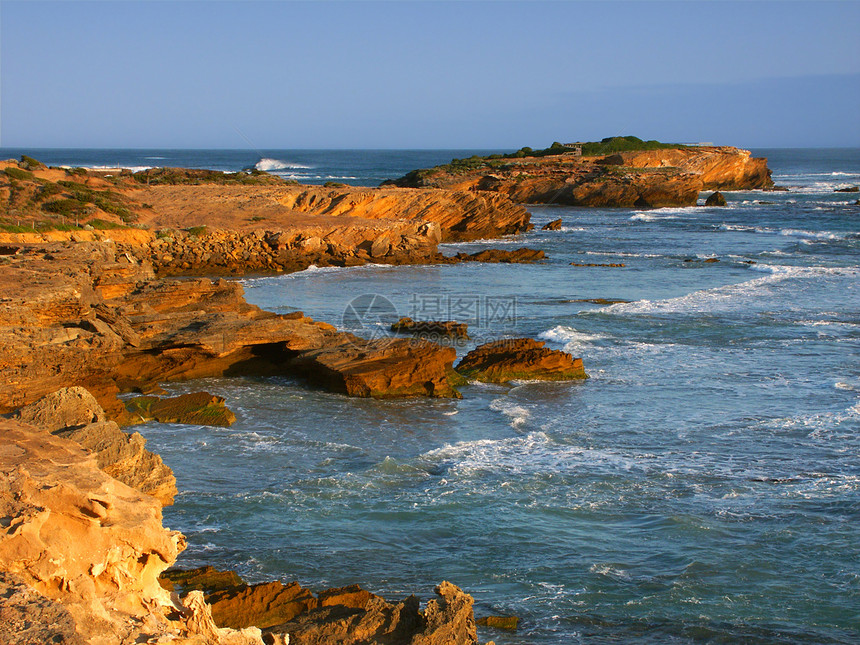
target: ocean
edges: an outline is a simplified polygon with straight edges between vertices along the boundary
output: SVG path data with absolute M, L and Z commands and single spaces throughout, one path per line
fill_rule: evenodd
M 575 643 L 860 643 L 860 208 L 857 193 L 836 193 L 837 188 L 860 185 L 860 149 L 754 150 L 768 158 L 776 182 L 790 192 L 729 192 L 727 208 L 585 209 L 551 205 L 529 207 L 537 230 L 502 240 L 443 245 L 444 252 L 526 246 L 545 250 L 549 259 L 536 265 L 368 266 L 348 269 L 312 268 L 295 274 L 242 279 L 249 302 L 277 312 L 296 311 L 365 334 L 384 334 L 384 320 L 348 315 L 353 299 L 371 295 L 397 315 L 469 322 L 472 339 L 459 353 L 493 338 L 528 336 L 582 357 L 590 379 L 581 383 L 468 384 L 461 400 L 380 401 L 345 398 L 287 378 L 208 379 L 166 386 L 172 394 L 203 389 L 224 396 L 239 419 L 230 429 L 148 423 L 139 429 L 176 474 L 180 493 L 164 520 L 189 538 L 179 565 L 235 569 L 249 581 L 296 580 L 316 590 L 356 583 L 393 601 L 413 592 L 428 600 L 436 583 L 448 579 L 476 597 L 476 615 L 517 615 L 521 625 L 515 633 L 479 628 L 479 637 L 504 645 Z M 3 151 L 3 157 L 26 153 L 54 165 L 178 165 L 235 170 L 260 164 L 305 182 L 340 181 L 365 186 L 472 151 Z M 573 267 L 570 263 L 624 263 L 624 267 Z M 560 231 L 541 231 L 539 226 L 561 217 Z M 585 299 L 623 301 L 598 305 Z

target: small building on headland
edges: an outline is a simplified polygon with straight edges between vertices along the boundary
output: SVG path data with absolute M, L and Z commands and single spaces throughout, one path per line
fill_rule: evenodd
M 583 142 L 574 142 L 572 143 L 564 143 L 562 144 L 564 148 L 570 149 L 574 156 L 582 156 L 582 150 Z

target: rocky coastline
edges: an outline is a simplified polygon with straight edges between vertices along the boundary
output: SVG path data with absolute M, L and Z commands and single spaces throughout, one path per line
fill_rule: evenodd
M 114 177 L 99 173 L 47 168 L 27 162 L 3 162 L 0 179 L 4 226 L 0 231 L 0 433 L 0 500 L 6 520 L 0 524 L 0 622 L 14 627 L 0 632 L 3 642 L 134 643 L 408 643 L 422 645 L 478 643 L 471 596 L 446 581 L 422 610 L 415 596 L 391 604 L 361 589 L 331 590 L 315 595 L 298 587 L 305 609 L 272 622 L 254 619 L 254 598 L 295 594 L 292 586 L 274 582 L 262 590 L 240 583 L 227 590 L 184 589 L 183 597 L 158 582 L 185 546 L 183 535 L 161 526 L 161 507 L 172 503 L 177 485 L 168 464 L 146 449 L 143 435 L 122 428 L 151 418 L 229 425 L 234 419 L 218 397 L 205 393 L 182 402 L 158 400 L 162 382 L 236 375 L 289 375 L 334 392 L 357 397 L 460 397 L 457 387 L 469 379 L 504 383 L 513 379 L 586 380 L 582 361 L 527 338 L 481 345 L 455 367 L 456 349 L 419 336 L 367 340 L 297 313 L 275 314 L 245 302 L 241 283 L 216 277 L 294 271 L 313 266 L 355 266 L 371 263 L 537 262 L 544 258 L 542 250 L 489 250 L 449 257 L 439 253 L 438 243 L 491 238 L 530 230 L 529 214 L 521 203 L 543 199 L 536 183 L 463 183 L 420 188 L 392 187 L 378 189 L 294 186 L 267 176 L 237 174 L 234 178 L 178 169 Z M 695 181 L 728 182 L 733 169 L 722 174 L 710 166 Z M 22 215 L 32 218 L 32 228 L 7 222 Z M 221 618 L 217 605 L 235 607 L 230 620 Z M 657 163 L 648 155 L 631 158 L 631 164 Z M 127 403 L 117 395 L 132 392 L 143 395 Z M 660 179 L 650 195 L 668 191 Z M 671 171 L 671 182 L 690 187 Z M 751 174 L 765 184 L 760 167 Z

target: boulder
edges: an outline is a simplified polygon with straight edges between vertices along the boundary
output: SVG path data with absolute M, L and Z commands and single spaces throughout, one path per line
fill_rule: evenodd
M 413 334 L 423 337 L 431 336 L 468 339 L 467 331 L 468 325 L 464 323 L 458 323 L 454 321 L 415 321 L 408 317 L 403 317 L 391 325 L 391 330 L 397 332 Z
M 82 387 L 73 386 L 61 389 L 47 395 L 35 402 L 23 407 L 13 414 L 13 418 L 52 432 L 105 421 L 105 412 L 89 391 Z
M 856 186 L 851 186 L 853 187 L 848 187 L 836 189 L 835 188 L 834 192 L 845 193 L 855 193 L 860 192 L 860 187 Z
M 452 366 L 456 356 L 456 350 L 421 339 L 386 339 L 366 340 L 344 333 L 340 344 L 304 351 L 291 361 L 290 367 L 308 380 L 329 390 L 350 396 L 382 398 L 418 396 L 459 398 L 459 393 L 453 388 Z
M 563 219 L 559 218 L 548 223 L 541 228 L 541 230 L 552 231 L 557 231 L 561 229 L 562 225 L 562 220 Z
M 514 380 L 544 380 L 553 381 L 583 379 L 589 378 L 584 370 L 582 360 L 562 351 L 546 348 L 544 342 L 526 338 L 500 340 L 484 344 L 469 352 L 456 367 L 457 372 L 467 378 L 485 382 L 504 383 Z
M 727 204 L 726 200 L 724 196 L 721 192 L 717 191 L 708 196 L 705 202 L 705 206 L 714 207 L 725 207 Z
M 154 396 L 141 396 L 130 399 L 126 402 L 126 408 L 131 415 L 138 418 L 142 421 L 154 420 L 163 423 L 174 423 L 228 427 L 234 423 L 236 419 L 235 414 L 226 407 L 224 398 L 204 392 L 196 392 L 168 398 L 161 398 Z

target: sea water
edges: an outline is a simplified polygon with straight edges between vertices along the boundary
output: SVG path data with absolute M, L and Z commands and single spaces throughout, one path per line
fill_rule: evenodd
M 445 252 L 526 246 L 545 250 L 549 259 L 535 265 L 483 265 L 329 268 L 243 281 L 249 301 L 276 312 L 296 311 L 368 335 L 383 334 L 385 321 L 376 316 L 343 316 L 355 298 L 371 296 L 391 314 L 469 322 L 472 339 L 459 353 L 489 339 L 528 336 L 582 357 L 590 379 L 579 383 L 468 384 L 461 400 L 374 401 L 326 393 L 289 378 L 208 379 L 167 387 L 173 393 L 204 389 L 223 395 L 239 419 L 229 428 L 150 424 L 140 429 L 176 474 L 180 492 L 164 523 L 187 534 L 189 545 L 178 565 L 237 569 L 250 582 L 280 579 L 319 589 L 356 583 L 393 601 L 414 592 L 426 601 L 439 581 L 450 580 L 476 597 L 476 615 L 519 615 L 518 632 L 480 631 L 480 638 L 506 644 L 654 642 L 843 643 L 860 641 L 860 212 L 856 194 L 832 191 L 860 183 L 860 150 L 765 150 L 776 181 L 791 192 L 731 192 L 727 208 L 582 209 L 551 205 L 530 207 L 537 230 L 508 239 L 442 246 Z M 424 152 L 381 162 L 396 177 L 434 155 Z M 331 151 L 316 161 L 318 175 L 347 175 L 344 158 Z M 252 158 L 302 162 L 303 156 L 283 152 Z M 572 267 L 570 263 L 623 263 L 625 267 Z M 561 231 L 539 231 L 541 225 L 561 217 Z M 580 301 L 597 298 L 627 301 L 604 305 Z

